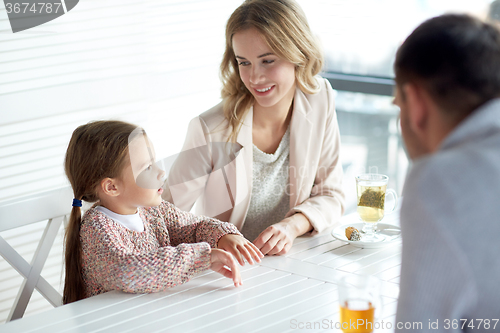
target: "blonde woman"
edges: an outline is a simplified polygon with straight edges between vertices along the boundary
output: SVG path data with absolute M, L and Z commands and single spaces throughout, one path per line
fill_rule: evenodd
M 292 0 L 246 0 L 229 18 L 226 28 L 226 47 L 221 66 L 222 102 L 191 121 L 183 149 L 170 171 L 164 198 L 184 210 L 190 210 L 196 202 L 196 213 L 232 223 L 266 255 L 280 255 L 289 251 L 296 237 L 309 232 L 318 233 L 337 222 L 343 212 L 344 195 L 341 188 L 342 170 L 339 158 L 340 141 L 332 88 L 326 80 L 317 76 L 323 65 L 323 56 L 310 30 L 304 14 L 299 6 Z

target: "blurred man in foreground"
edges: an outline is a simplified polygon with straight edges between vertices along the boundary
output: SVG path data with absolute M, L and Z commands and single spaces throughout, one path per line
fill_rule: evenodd
M 401 329 L 406 322 L 422 322 L 424 331 L 460 331 L 468 329 L 500 331 L 500 301 L 500 98 L 500 32 L 493 26 L 466 15 L 445 15 L 425 21 L 410 35 L 398 50 L 395 61 L 396 87 L 395 103 L 400 107 L 402 134 L 409 154 L 414 163 L 405 183 L 401 216 L 403 251 L 400 293 L 396 323 Z

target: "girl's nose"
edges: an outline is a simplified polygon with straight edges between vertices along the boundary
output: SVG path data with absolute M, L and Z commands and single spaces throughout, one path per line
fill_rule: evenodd
M 158 176 L 158 180 L 162 181 L 166 179 L 165 178 L 166 174 L 164 170 L 160 169 L 159 168 Z
M 162 169 L 161 168 L 158 162 L 153 162 L 153 172 L 156 172 L 157 174 L 157 179 L 162 181 L 165 180 L 165 176 L 166 174 L 164 170 Z

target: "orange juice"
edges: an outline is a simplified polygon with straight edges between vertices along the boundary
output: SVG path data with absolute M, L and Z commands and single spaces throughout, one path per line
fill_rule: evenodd
M 364 333 L 373 332 L 375 307 L 374 309 L 372 303 L 366 300 L 349 300 L 340 305 L 340 322 L 342 329 L 343 333 Z

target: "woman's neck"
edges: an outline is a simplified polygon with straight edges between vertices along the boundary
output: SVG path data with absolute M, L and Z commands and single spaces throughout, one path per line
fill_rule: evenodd
M 263 107 L 257 103 L 254 104 L 253 111 L 253 127 L 256 128 L 281 132 L 288 127 L 291 117 L 293 106 L 293 100 L 295 92 L 295 89 L 291 89 L 289 93 L 285 96 L 276 104 L 270 107 Z
M 291 119 L 293 106 L 293 100 L 295 89 L 291 89 L 291 94 L 287 94 L 281 101 L 269 108 L 262 108 L 259 104 L 255 103 L 253 112 L 252 139 L 254 145 L 260 150 L 269 154 L 274 154 L 280 143 L 289 125 Z

